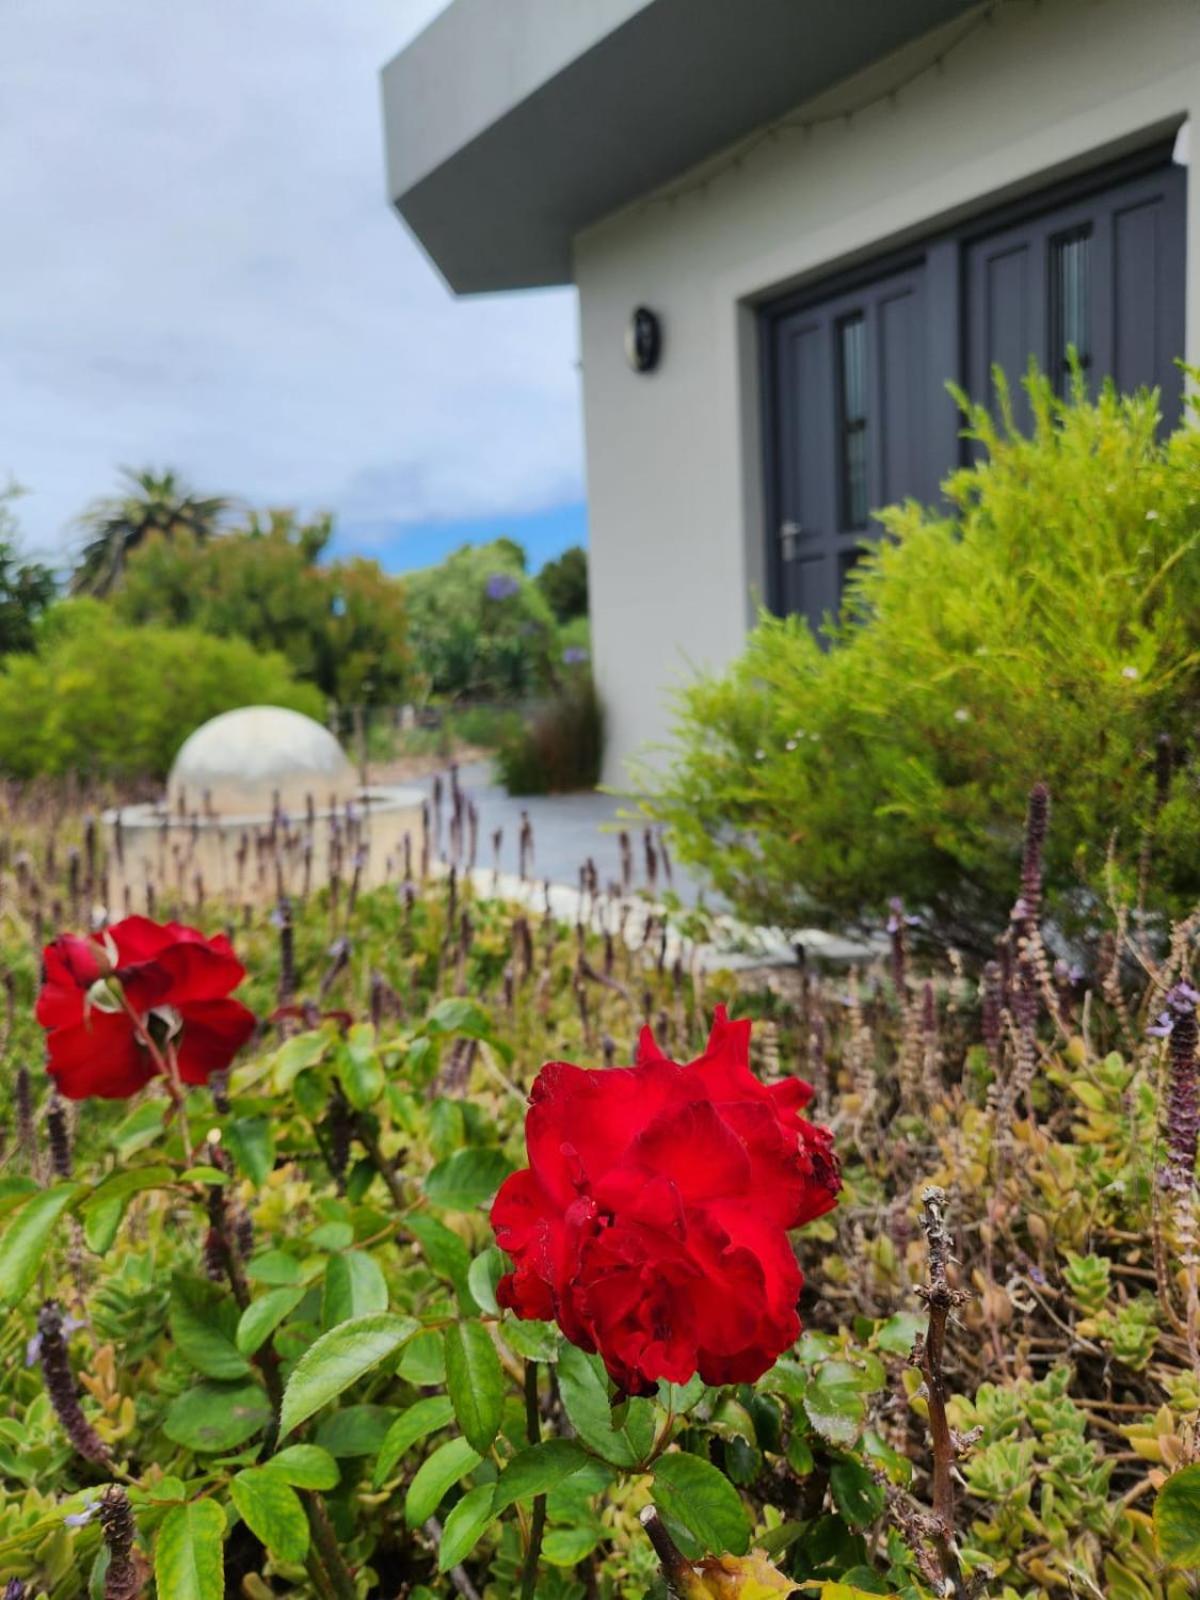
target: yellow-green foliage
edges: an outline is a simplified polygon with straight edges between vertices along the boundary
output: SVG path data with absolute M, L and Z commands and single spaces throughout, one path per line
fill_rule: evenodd
M 1032 433 L 1018 433 L 1001 383 L 997 421 L 980 408 L 967 409 L 981 460 L 946 481 L 947 510 L 895 506 L 881 515 L 890 536 L 874 544 L 853 570 L 841 619 L 828 625 L 824 652 L 801 620 L 763 617 L 742 657 L 724 675 L 705 679 L 681 694 L 668 775 L 655 783 L 652 810 L 675 828 L 681 855 L 710 871 L 718 887 L 752 915 L 786 923 L 876 916 L 892 894 L 933 912 L 948 933 L 975 941 L 1000 924 L 1012 897 L 1018 818 L 1030 783 L 1045 778 L 1054 793 L 1058 821 L 1049 859 L 1049 886 L 1059 901 L 1101 888 L 1111 840 L 1126 862 L 1135 862 L 1143 827 L 1155 832 L 1157 901 L 1178 910 L 1200 892 L 1195 725 L 1200 679 L 1200 436 L 1189 426 L 1160 443 L 1153 395 L 1058 401 L 1045 379 L 1031 375 Z M 1164 805 L 1160 779 L 1171 768 Z
M 71 600 L 54 607 L 41 625 L 37 652 L 6 657 L 0 671 L 0 774 L 21 777 L 81 773 L 91 777 L 142 777 L 165 774 L 179 745 L 195 727 L 221 711 L 256 702 L 283 705 L 320 718 L 325 703 L 317 689 L 295 682 L 282 656 L 261 653 L 241 639 L 219 639 L 190 628 L 136 627 L 118 622 L 106 606 L 94 600 Z

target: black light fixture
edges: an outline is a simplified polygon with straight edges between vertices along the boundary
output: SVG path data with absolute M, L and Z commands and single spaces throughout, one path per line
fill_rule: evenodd
M 657 314 L 644 306 L 638 306 L 632 313 L 626 335 L 626 353 L 629 364 L 634 371 L 641 374 L 652 372 L 659 363 L 662 346 L 662 334 L 661 321 Z

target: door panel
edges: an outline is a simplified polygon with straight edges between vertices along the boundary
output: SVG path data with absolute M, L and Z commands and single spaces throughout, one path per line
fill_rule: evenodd
M 1033 211 L 1017 224 L 966 242 L 965 256 L 968 332 L 968 388 L 974 398 L 992 401 L 992 364 L 1002 365 L 1014 394 L 1016 415 L 1022 426 L 1028 422 L 1028 406 L 1017 388 L 1032 356 L 1065 394 L 1069 385 L 1068 347 L 1075 346 L 1092 392 L 1109 375 L 1125 390 L 1157 385 L 1162 389 L 1164 422 L 1169 428 L 1179 421 L 1182 385 L 1172 361 L 1182 353 L 1184 333 L 1183 228 L 1186 177 L 1183 169 L 1168 164 L 1135 178 L 1087 193 L 1072 201 Z
M 775 603 L 784 611 L 803 613 L 816 628 L 826 613 L 838 610 L 843 582 L 872 526 L 871 511 L 889 500 L 922 491 L 923 350 L 923 269 L 919 264 L 850 292 L 839 293 L 780 320 L 774 340 L 779 430 L 775 503 L 780 511 L 773 554 Z

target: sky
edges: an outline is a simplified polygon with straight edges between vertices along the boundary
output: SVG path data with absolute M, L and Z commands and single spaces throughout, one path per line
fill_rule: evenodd
M 201 491 L 337 514 L 337 551 L 373 555 L 395 572 L 430 563 L 461 542 L 505 533 L 528 542 L 534 565 L 586 535 L 575 301 L 572 289 L 455 299 L 386 201 L 378 69 L 443 6 L 433 0 L 2 0 L 0 25 L 0 484 L 11 476 L 29 491 L 16 506 L 25 548 L 62 563 L 79 537 L 71 523 L 91 498 L 113 490 L 118 465 L 174 467 Z

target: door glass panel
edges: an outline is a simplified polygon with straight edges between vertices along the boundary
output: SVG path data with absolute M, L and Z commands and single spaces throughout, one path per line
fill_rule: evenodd
M 867 392 L 866 323 L 861 312 L 839 320 L 838 326 L 842 500 L 842 527 L 848 530 L 866 529 L 868 519 Z
M 1069 394 L 1071 380 L 1069 353 L 1073 347 L 1085 374 L 1092 364 L 1090 298 L 1090 266 L 1091 228 L 1086 225 L 1051 240 L 1050 306 L 1051 350 L 1055 381 L 1060 393 Z

